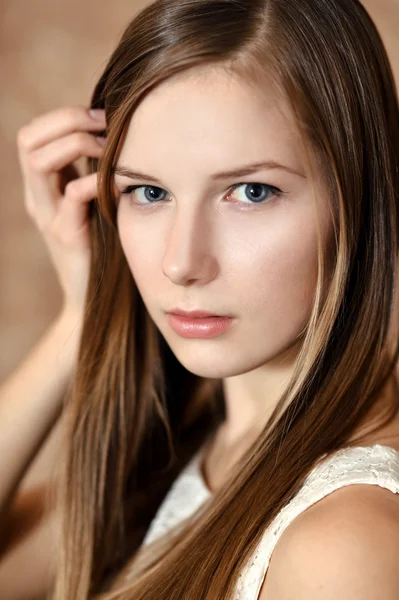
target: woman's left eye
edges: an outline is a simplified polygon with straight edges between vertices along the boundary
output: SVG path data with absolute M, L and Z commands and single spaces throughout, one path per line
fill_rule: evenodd
M 227 198 L 231 197 L 234 191 L 242 187 L 245 190 L 239 202 L 253 204 L 265 203 L 275 196 L 277 197 L 285 193 L 277 187 L 259 183 L 238 183 L 233 186 L 227 194 Z M 159 202 L 165 200 L 165 194 L 167 197 L 167 192 L 161 188 L 155 186 L 137 185 L 131 185 L 121 191 L 121 194 L 129 196 L 133 194 L 133 192 L 137 199 L 138 194 L 138 190 L 142 190 L 144 198 L 137 202 L 137 204 L 154 204 Z
M 276 196 L 277 197 L 282 195 L 284 193 L 278 188 L 267 184 L 255 183 L 239 183 L 235 185 L 231 188 L 232 192 L 229 192 L 228 197 L 237 189 L 244 188 L 244 190 L 241 199 L 238 200 L 241 202 L 255 204 L 265 203 L 266 201 L 270 201 L 272 197 Z

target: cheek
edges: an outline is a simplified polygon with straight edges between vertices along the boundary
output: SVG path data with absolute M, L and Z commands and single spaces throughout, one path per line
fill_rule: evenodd
M 309 316 L 316 288 L 318 271 L 317 244 L 317 231 L 313 221 L 299 220 L 286 213 L 279 215 L 283 218 L 274 220 L 273 227 L 265 223 L 257 225 L 252 224 L 251 235 L 242 240 L 238 247 L 232 248 L 229 262 L 232 275 L 230 279 L 230 296 L 241 299 L 240 306 L 247 310 L 247 314 L 257 321 L 261 318 L 268 327 L 274 327 L 281 332 L 286 329 L 287 333 L 303 326 Z
M 128 206 L 121 203 L 118 210 L 117 221 L 120 242 L 131 272 L 137 286 L 142 296 L 147 286 L 147 281 L 154 281 L 154 267 L 160 263 L 156 253 L 160 251 L 159 239 L 156 228 L 147 226 L 139 219 L 135 219 L 130 212 Z
M 259 292 L 268 304 L 273 305 L 273 309 L 269 314 L 275 314 L 278 319 L 297 320 L 301 322 L 309 313 L 316 289 L 318 268 L 317 263 L 317 240 L 312 237 L 302 236 L 285 240 L 280 241 L 280 248 L 276 245 L 265 257 L 264 268 L 259 271 Z

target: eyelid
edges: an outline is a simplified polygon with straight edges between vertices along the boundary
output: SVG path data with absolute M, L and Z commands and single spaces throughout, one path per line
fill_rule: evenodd
M 285 192 L 276 186 L 258 181 L 252 181 L 248 182 L 242 182 L 235 184 L 229 188 L 229 194 L 237 188 L 244 185 L 256 184 L 263 185 L 276 192 L 280 194 L 283 194 L 287 192 Z

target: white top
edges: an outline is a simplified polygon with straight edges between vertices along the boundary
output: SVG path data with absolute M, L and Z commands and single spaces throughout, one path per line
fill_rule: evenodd
M 371 446 L 340 449 L 318 463 L 308 475 L 299 491 L 291 500 L 276 516 L 264 533 L 253 555 L 240 574 L 233 600 L 257 600 L 275 545 L 285 529 L 297 516 L 323 497 L 337 489 L 352 484 L 368 484 L 377 485 L 399 494 L 399 452 L 392 447 L 376 444 Z M 212 499 L 212 494 L 207 487 L 201 473 L 200 460 L 202 454 L 201 449 L 178 476 L 167 493 L 147 532 L 142 544 L 148 544 L 191 515 L 207 500 Z

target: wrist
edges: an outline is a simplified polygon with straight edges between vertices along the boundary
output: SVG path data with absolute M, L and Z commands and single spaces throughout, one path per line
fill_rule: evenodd
M 73 310 L 63 308 L 60 312 L 53 325 L 51 334 L 56 341 L 56 345 L 58 349 L 59 364 L 69 372 L 75 365 L 80 345 L 83 322 L 83 314 Z
M 64 328 L 68 330 L 77 329 L 81 330 L 83 325 L 84 316 L 83 311 L 76 308 L 70 306 L 64 305 L 61 309 L 57 316 L 56 321 L 58 328 L 62 329 Z

